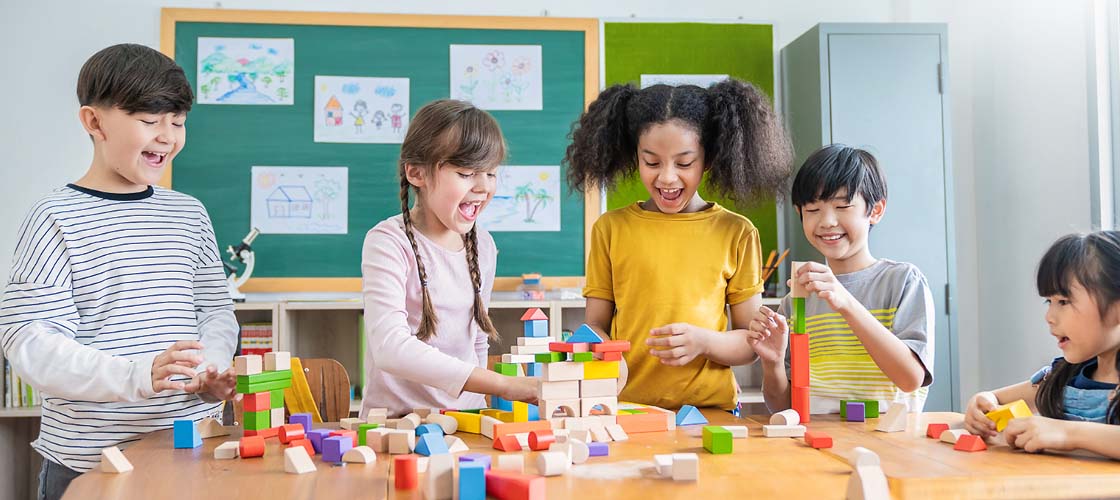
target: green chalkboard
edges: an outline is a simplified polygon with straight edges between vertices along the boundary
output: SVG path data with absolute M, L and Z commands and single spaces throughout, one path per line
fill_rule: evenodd
M 638 85 L 642 74 L 724 74 L 752 83 L 772 98 L 774 85 L 773 30 L 771 25 L 747 24 L 610 22 L 604 24 L 605 81 L 608 86 L 623 83 Z M 708 200 L 715 201 L 748 217 L 759 231 L 764 257 L 777 246 L 777 215 L 775 202 L 765 201 L 751 207 L 735 207 L 717 198 L 709 197 L 702 188 L 700 194 Z M 622 183 L 607 196 L 607 209 L 615 209 L 649 197 L 648 193 L 635 177 Z
M 196 104 L 188 116 L 188 144 L 173 164 L 172 187 L 202 200 L 211 215 L 220 248 L 240 241 L 250 227 L 250 171 L 253 166 L 348 166 L 348 233 L 336 235 L 262 234 L 255 242 L 257 278 L 343 278 L 360 276 L 361 248 L 366 232 L 378 222 L 400 212 L 397 164 L 400 144 L 353 144 L 313 142 L 314 76 L 320 75 L 410 78 L 410 109 L 413 114 L 425 103 L 449 96 L 449 44 L 541 45 L 543 63 L 543 111 L 491 111 L 503 128 L 509 147 L 508 165 L 561 165 L 570 128 L 585 107 L 586 78 L 597 78 L 597 70 L 589 75 L 587 58 L 585 30 L 533 29 L 530 21 L 497 23 L 501 28 L 464 28 L 461 20 L 449 23 L 426 20 L 417 27 L 400 25 L 426 16 L 396 16 L 392 26 L 377 25 L 378 15 L 307 14 L 308 24 L 302 24 L 299 13 L 250 14 L 247 10 L 220 21 L 221 12 L 174 9 L 172 36 L 165 33 L 164 48 L 184 68 L 192 84 L 196 84 L 198 37 L 292 38 L 295 46 L 294 105 L 259 106 Z M 547 276 L 584 276 L 585 197 L 564 187 L 560 199 L 562 230 L 549 232 L 494 232 L 499 251 L 498 276 L 515 277 L 527 272 L 540 272 Z M 164 30 L 169 26 L 165 9 Z M 518 18 L 476 18 L 485 20 Z

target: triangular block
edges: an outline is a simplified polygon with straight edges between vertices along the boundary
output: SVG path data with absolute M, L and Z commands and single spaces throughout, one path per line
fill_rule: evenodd
M 505 452 L 520 451 L 522 448 L 519 443 L 517 437 L 511 434 L 506 434 L 508 435 L 501 436 L 494 439 L 494 443 L 493 445 L 494 449 Z
M 429 433 L 418 437 L 414 451 L 418 454 L 424 456 L 428 456 L 440 454 L 447 454 L 449 451 L 442 434 Z
M 879 417 L 876 430 L 884 432 L 900 432 L 905 431 L 907 427 L 908 407 L 907 403 L 897 402 L 892 402 L 887 413 L 883 416 Z
M 101 467 L 104 472 L 111 473 L 122 473 L 132 471 L 133 467 L 118 447 L 114 446 L 102 449 L 101 462 Z
M 307 453 L 305 447 L 295 447 L 284 449 L 284 468 L 285 472 L 296 474 L 302 474 L 316 471 L 316 467 Z
M 587 325 L 583 323 L 571 336 L 567 341 L 569 343 L 586 343 L 595 344 L 603 342 L 602 338 L 593 330 Z
M 693 425 L 708 424 L 708 421 L 696 407 L 689 405 L 685 405 L 677 412 L 676 419 L 676 425 L 680 426 Z
M 986 444 L 980 436 L 968 434 L 970 435 L 961 435 L 954 446 L 954 450 L 971 452 L 982 451 L 986 450 L 987 448 Z
M 927 437 L 931 439 L 939 439 L 942 433 L 949 430 L 949 424 L 945 423 L 930 423 L 927 428 Z
M 520 319 L 520 321 L 544 320 L 548 320 L 547 316 L 541 309 L 537 308 L 532 308 L 527 310 Z

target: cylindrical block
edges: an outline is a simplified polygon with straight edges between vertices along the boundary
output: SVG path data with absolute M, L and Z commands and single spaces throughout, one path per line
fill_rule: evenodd
M 555 437 L 551 431 L 540 430 L 530 432 L 529 437 L 529 448 L 535 451 L 541 451 L 546 450 L 550 447 L 552 443 L 556 441 Z
M 395 456 L 393 463 L 395 488 L 399 490 L 411 490 L 416 488 L 418 484 L 417 473 L 417 456 L 411 454 Z
M 239 457 L 244 458 L 263 457 L 265 452 L 265 439 L 260 436 L 242 437 L 239 443 Z
M 553 476 L 563 474 L 567 471 L 570 464 L 567 454 L 559 451 L 548 451 L 537 454 L 537 466 L 539 474 L 545 476 Z
M 296 440 L 303 439 L 305 435 L 304 429 L 301 424 L 295 423 L 297 424 L 287 424 L 280 427 L 279 434 L 279 439 L 282 444 L 288 444 Z

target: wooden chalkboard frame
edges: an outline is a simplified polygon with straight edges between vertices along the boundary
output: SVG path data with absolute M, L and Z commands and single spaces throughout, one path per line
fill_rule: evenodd
M 183 22 L 341 26 L 511 30 L 562 31 L 582 32 L 584 36 L 584 109 L 598 96 L 600 77 L 599 54 L 599 20 L 591 18 L 514 17 L 498 16 L 461 16 L 283 11 L 170 8 L 161 8 L 160 51 L 170 57 L 175 58 L 175 37 L 177 23 Z M 299 277 L 295 278 L 252 278 L 240 289 L 244 292 L 355 292 L 361 290 L 361 277 L 341 277 L 329 278 Z M 588 190 L 584 195 L 584 259 L 590 247 L 590 235 L 594 223 L 601 213 L 601 193 L 597 190 Z M 545 287 L 581 287 L 585 280 L 585 276 L 544 276 Z M 520 283 L 520 278 L 508 277 L 496 277 L 494 290 L 514 290 Z M 172 166 L 169 164 L 159 184 L 171 189 Z

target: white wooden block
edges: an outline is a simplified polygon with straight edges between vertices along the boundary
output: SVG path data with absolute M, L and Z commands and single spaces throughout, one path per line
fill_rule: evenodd
M 967 430 L 963 429 L 949 429 L 944 431 L 943 431 L 939 437 L 940 441 L 952 444 L 954 444 L 958 441 L 961 436 L 970 434 Z
M 517 454 L 505 453 L 507 454 L 496 455 L 492 457 L 496 459 L 496 461 L 493 467 L 498 470 L 507 470 L 522 473 L 524 472 L 524 454 Z
M 608 434 L 613 441 L 624 441 L 628 440 L 628 435 L 622 427 L 622 426 L 617 424 L 613 424 L 605 427 Z
M 425 497 L 429 500 L 452 500 L 454 493 L 454 470 L 455 458 L 448 454 L 439 454 L 429 457 L 428 472 L 426 478 Z
M 656 469 L 659 475 L 666 478 L 671 478 L 673 469 L 672 470 L 673 459 L 671 454 L 660 454 L 658 455 L 654 455 L 654 461 Z
M 493 439 L 494 435 L 493 430 L 495 425 L 502 422 L 490 416 L 485 416 L 481 416 L 480 423 L 480 431 L 482 435 L 488 438 Z
M 845 497 L 850 500 L 890 500 L 890 495 L 888 483 L 885 475 L 881 468 L 879 457 L 873 452 L 863 447 L 855 447 L 850 462 L 854 469 L 849 481 Z
M 748 438 L 749 434 L 749 430 L 748 427 L 744 426 L 723 426 L 724 428 L 732 433 L 734 439 Z
M 616 424 L 617 423 L 617 419 L 616 415 L 593 415 L 595 416 L 585 417 L 594 421 L 599 425 L 604 425 L 604 426 Z
M 603 426 L 591 427 L 590 432 L 592 437 L 595 442 L 612 442 L 612 437 Z
M 469 448 L 462 439 L 456 436 L 448 435 L 444 437 L 445 441 L 448 447 L 449 453 L 458 453 L 465 452 L 469 451 Z
M 590 442 L 590 431 L 586 429 L 579 429 L 575 430 L 569 430 L 569 439 L 581 441 L 585 443 Z
M 770 425 L 776 425 L 791 426 L 800 424 L 800 416 L 796 410 L 792 409 L 787 409 L 780 412 L 773 414 L 770 419 Z
M 807 262 L 792 262 L 791 267 L 791 272 L 790 276 L 792 278 L 792 284 L 791 297 L 796 298 L 805 298 L 809 296 L 809 292 L 796 280 L 796 275 L 799 268 L 807 264 Z
M 214 449 L 214 458 L 221 460 L 238 458 L 239 454 L 239 441 L 226 441 Z
M 527 354 L 511 354 L 507 353 L 502 355 L 502 362 L 505 363 L 518 364 L 535 363 L 535 355 Z
M 426 473 L 428 469 L 429 457 L 417 457 L 417 472 L 421 474 Z
M 458 420 L 453 417 L 437 413 L 432 413 L 426 419 L 428 423 L 433 423 L 439 425 L 443 431 L 445 435 L 451 435 L 458 431 Z
M 586 462 L 589 458 L 589 448 L 585 441 L 571 439 L 568 444 L 570 444 L 572 463 L 575 464 L 581 464 Z
M 550 343 L 556 341 L 556 340 L 551 337 L 520 337 L 516 340 L 518 341 L 518 346 L 543 346 L 547 347 Z
M 569 438 L 569 430 L 565 429 L 555 429 L 552 431 L 556 443 L 566 443 Z
M 316 467 L 307 452 L 305 446 L 296 446 L 284 449 L 284 468 L 285 472 L 295 474 L 302 474 L 316 471 Z
M 389 454 L 411 454 L 415 447 L 415 432 L 410 430 L 392 430 L 387 436 Z
M 549 382 L 578 380 L 582 380 L 584 376 L 584 364 L 579 362 L 555 362 L 551 363 L 546 363 L 542 364 L 542 380 Z
M 529 449 L 529 433 L 517 433 L 512 435 L 517 439 L 521 449 L 525 450 Z
M 540 417 L 545 418 L 552 418 L 556 411 L 560 410 L 569 417 L 577 417 L 581 416 L 581 400 L 577 399 L 555 400 L 549 400 L 541 399 L 539 402 Z
M 264 354 L 264 371 L 274 371 L 289 370 L 291 369 L 290 358 L 290 353 L 281 351 L 279 352 L 270 352 Z
M 908 404 L 901 402 L 892 402 L 886 414 L 878 419 L 876 430 L 886 432 L 900 432 L 905 431 L 907 427 L 908 409 Z
M 587 421 L 581 418 L 564 418 L 564 428 L 572 431 L 587 430 L 589 427 Z
M 246 355 L 242 356 L 236 356 L 234 359 L 235 374 L 239 376 L 253 375 L 262 373 L 263 363 L 262 359 L 260 355 Z
M 370 409 L 367 413 L 365 423 L 373 424 L 377 424 L 383 427 L 387 425 L 388 418 L 386 409 L 380 408 L 382 409 Z
M 133 466 L 126 458 L 117 446 L 102 448 L 101 459 L 101 467 L 103 472 L 110 473 L 123 473 L 133 471 Z
M 282 408 L 274 408 L 270 410 L 270 427 L 279 427 L 285 425 L 285 408 L 281 407 Z
M 341 418 L 340 421 L 340 427 L 345 430 L 357 430 L 359 425 L 368 423 L 359 418 Z
M 393 430 L 383 427 L 372 429 L 368 429 L 366 433 L 366 443 L 371 449 L 378 453 L 386 453 L 388 450 L 388 441 L 386 437 Z
M 231 434 L 232 427 L 223 427 L 219 421 L 211 417 L 207 417 L 200 421 L 197 427 L 201 438 L 205 439 L 222 436 L 227 436 Z
M 598 405 L 601 410 L 605 410 L 608 415 L 618 415 L 618 403 L 617 396 L 612 396 L 608 397 L 584 398 L 580 398 L 581 412 L 581 417 L 590 417 L 593 409 Z
M 786 437 L 798 438 L 803 437 L 806 430 L 805 426 L 799 425 L 763 425 L 763 432 L 764 436 L 769 438 Z
M 566 473 L 571 463 L 567 454 L 559 451 L 545 451 L 537 454 L 537 468 L 538 474 L 546 477 L 560 475 Z
M 555 452 L 560 452 L 564 454 L 567 458 L 570 463 L 572 460 L 572 448 L 571 443 L 566 442 L 564 443 L 557 442 L 553 442 L 549 447 L 548 451 Z
M 535 360 L 535 354 L 549 353 L 549 349 L 547 345 L 528 345 L 524 346 L 511 346 L 511 354 L 516 356 L 521 355 L 533 355 Z
M 409 413 L 409 414 L 401 418 L 397 423 L 396 429 L 403 430 L 410 430 L 415 431 L 415 429 L 422 425 L 422 420 L 420 416 L 415 413 Z
M 385 425 L 385 427 L 392 429 L 396 429 L 401 419 L 397 418 L 399 419 L 387 419 Z
M 376 462 L 376 455 L 373 449 L 368 446 L 359 446 L 350 449 L 343 454 L 343 462 L 368 464 Z
M 693 453 L 674 453 L 672 456 L 672 477 L 674 481 L 697 481 L 699 478 L 699 464 L 697 454 Z
M 618 390 L 618 379 L 609 378 L 607 379 L 599 379 L 583 380 L 579 382 L 580 388 L 578 397 L 582 398 L 613 397 L 617 398 Z
M 563 381 L 561 382 L 542 382 L 538 400 L 576 400 L 580 398 L 580 381 Z

